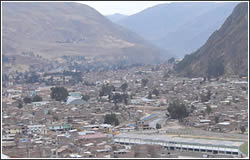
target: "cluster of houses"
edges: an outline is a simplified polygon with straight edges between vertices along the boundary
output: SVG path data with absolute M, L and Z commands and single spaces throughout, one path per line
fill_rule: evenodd
M 65 102 L 59 102 L 51 99 L 50 95 L 52 86 L 37 83 L 31 84 L 23 84 L 9 85 L 3 89 L 2 98 L 2 127 L 3 133 L 2 137 L 3 153 L 14 158 L 22 157 L 37 158 L 51 158 L 55 157 L 64 158 L 103 158 L 142 157 L 146 153 L 146 158 L 153 157 L 177 157 L 168 151 L 163 151 L 161 147 L 156 145 L 146 147 L 142 145 L 134 146 L 113 143 L 113 138 L 121 133 L 131 132 L 135 133 L 143 131 L 159 133 L 155 126 L 158 122 L 163 129 L 168 129 L 168 121 L 172 117 L 164 115 L 168 115 L 167 108 L 173 100 L 178 99 L 185 104 L 190 112 L 180 125 L 201 129 L 210 132 L 221 132 L 233 134 L 240 134 L 243 125 L 248 132 L 248 94 L 247 90 L 248 86 L 246 79 L 238 78 L 225 77 L 218 79 L 205 80 L 204 78 L 181 78 L 171 74 L 166 78 L 166 74 L 169 70 L 169 66 L 161 65 L 155 69 L 150 66 L 133 67 L 128 70 L 121 70 L 102 72 L 91 72 L 87 73 L 82 77 L 84 82 L 88 82 L 91 86 L 84 83 L 78 83 L 74 85 L 62 85 L 70 92 Z M 110 100 L 108 95 L 100 96 L 100 91 L 103 85 L 112 85 L 115 89 L 111 94 L 121 94 L 126 93 L 128 96 L 128 103 L 120 102 L 115 104 L 113 100 Z M 104 116 L 111 113 L 116 115 L 119 121 L 119 125 L 109 124 L 104 124 Z M 32 97 L 38 95 L 44 99 L 40 102 L 34 102 L 27 104 L 23 103 L 22 107 L 19 106 L 20 100 L 22 101 L 24 97 Z M 211 95 L 208 101 L 203 101 L 200 95 L 206 95 L 209 91 Z M 124 90 L 121 86 L 125 83 L 129 86 Z M 82 95 L 88 95 L 89 99 L 84 99 Z M 152 93 L 155 89 L 159 91 L 159 94 Z M 212 109 L 209 113 L 207 110 L 207 105 Z M 145 79 L 149 80 L 144 84 L 142 84 Z M 150 148 L 155 151 L 150 153 Z

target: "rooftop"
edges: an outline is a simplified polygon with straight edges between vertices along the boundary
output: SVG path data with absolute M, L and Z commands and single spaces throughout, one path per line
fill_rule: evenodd
M 118 138 L 125 137 L 132 138 L 145 139 L 159 141 L 166 141 L 173 142 L 186 143 L 195 144 L 208 145 L 230 147 L 240 147 L 244 142 L 237 141 L 233 141 L 217 140 L 204 139 L 190 138 L 175 137 L 171 137 L 167 135 L 145 135 L 139 134 L 141 135 L 135 134 L 120 133 L 114 137 L 120 137 Z

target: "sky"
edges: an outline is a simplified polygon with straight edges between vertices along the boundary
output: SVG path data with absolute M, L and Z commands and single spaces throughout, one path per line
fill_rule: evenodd
M 104 15 L 109 15 L 117 13 L 128 15 L 131 15 L 158 4 L 169 3 L 171 2 L 166 1 L 81 1 L 77 1 L 78 3 L 82 3 L 94 8 L 99 12 Z
M 145 9 L 156 5 L 161 4 L 171 3 L 171 1 L 76 1 L 76 2 L 85 4 L 95 9 L 99 12 L 104 15 L 109 15 L 113 14 L 118 13 L 126 15 L 131 15 L 139 12 Z M 215 1 L 214 2 L 218 3 L 221 1 Z M 174 2 L 178 2 L 178 1 L 172 1 Z

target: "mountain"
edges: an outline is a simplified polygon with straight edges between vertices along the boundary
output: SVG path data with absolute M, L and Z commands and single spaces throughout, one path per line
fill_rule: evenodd
M 190 76 L 201 76 L 216 77 L 224 74 L 227 75 L 248 75 L 248 13 L 248 3 L 244 2 L 245 3 L 240 3 L 234 8 L 232 13 L 226 20 L 219 30 L 217 30 L 211 35 L 207 41 L 203 46 L 193 53 L 184 57 L 184 59 L 177 64 L 176 69 L 181 75 Z
M 126 15 L 120 14 L 118 13 L 114 13 L 116 14 L 108 15 L 105 17 L 107 18 L 113 22 L 115 22 L 119 21 L 124 18 L 128 16 Z
M 157 5 L 150 8 L 144 10 L 136 14 L 124 18 L 117 22 L 119 24 L 130 29 L 156 45 L 173 53 L 175 56 L 180 58 L 189 53 L 194 51 L 203 45 L 208 38 L 214 31 L 220 27 L 225 20 L 230 14 L 237 3 L 235 2 L 220 3 L 208 2 L 175 2 L 177 3 L 163 4 Z
M 161 60 L 161 56 L 164 52 L 134 33 L 118 25 L 113 23 L 95 10 L 95 9 L 83 4 L 70 2 L 31 2 L 27 3 L 23 2 L 4 2 L 2 6 L 2 37 L 3 55 L 16 55 L 20 56 L 24 53 L 31 52 L 35 54 L 51 60 L 64 56 L 82 56 L 95 58 L 95 61 L 101 61 L 108 60 L 112 62 L 119 61 L 127 61 L 133 64 L 136 63 L 154 63 Z

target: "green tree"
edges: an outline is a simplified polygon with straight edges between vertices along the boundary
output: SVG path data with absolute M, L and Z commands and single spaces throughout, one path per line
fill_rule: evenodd
M 184 120 L 182 119 L 188 116 L 189 114 L 186 107 L 183 103 L 181 103 L 177 100 L 173 101 L 175 102 L 170 103 L 168 109 L 167 109 L 171 117 L 171 118 L 176 119 L 178 119 L 180 121 Z
M 115 126 L 119 125 L 119 121 L 115 114 L 106 114 L 104 118 L 104 124 L 108 124 L 115 125 Z
M 50 93 L 51 98 L 56 100 L 57 101 L 63 101 L 65 102 L 69 94 L 68 93 L 67 89 L 63 87 L 52 87 L 51 90 L 51 95 Z
M 215 123 L 219 123 L 219 116 L 215 116 Z
M 193 105 L 192 104 L 190 110 L 193 114 L 194 109 L 195 111 L 195 106 Z
M 141 82 L 141 86 L 144 87 L 146 86 L 149 80 L 147 79 L 142 79 Z
M 121 88 L 123 92 L 126 91 L 127 87 L 128 89 L 128 84 L 126 82 L 122 84 L 120 88 Z
M 208 90 L 208 91 L 205 95 L 203 94 L 200 95 L 201 101 L 202 102 L 206 102 L 210 100 L 211 99 L 211 95 L 212 95 L 210 90 Z
M 86 101 L 90 100 L 89 99 L 89 96 L 87 95 L 82 95 L 82 99 Z
M 30 76 L 27 76 L 26 82 L 29 83 L 34 83 L 39 82 L 39 75 L 38 75 L 34 72 L 32 72 L 28 75 Z
M 23 108 L 23 103 L 20 99 L 18 100 L 17 101 L 17 106 L 19 109 Z
M 156 125 L 156 129 L 160 129 L 161 127 L 161 126 L 158 122 Z
M 244 134 L 244 133 L 246 130 L 247 129 L 243 126 L 241 126 L 240 129 L 242 134 Z
M 38 96 L 40 95 L 35 95 L 32 100 L 32 102 L 38 102 L 42 101 L 42 97 Z
M 81 72 L 74 72 L 76 73 L 72 75 L 72 81 L 75 85 L 76 84 L 83 81 L 82 74 Z
M 152 99 L 152 92 L 150 91 L 147 98 L 150 99 Z
M 113 91 L 115 91 L 115 87 L 112 85 L 111 85 L 105 84 L 107 85 L 102 85 L 102 87 L 99 93 L 100 98 L 102 96 L 110 95 L 112 92 Z
M 129 96 L 130 95 L 126 94 L 121 95 L 123 96 L 123 100 L 125 105 L 128 105 L 128 100 Z
M 32 101 L 32 99 L 28 97 L 24 97 L 23 101 L 25 104 L 33 102 Z
M 115 93 L 112 98 L 112 100 L 113 100 L 115 104 L 120 103 L 122 102 L 123 98 L 121 94 L 119 93 Z
M 159 96 L 159 92 L 160 93 L 158 89 L 154 89 L 152 92 L 152 94 L 156 95 L 154 96 Z
M 206 107 L 206 112 L 208 115 L 212 112 L 212 108 L 208 105 Z

